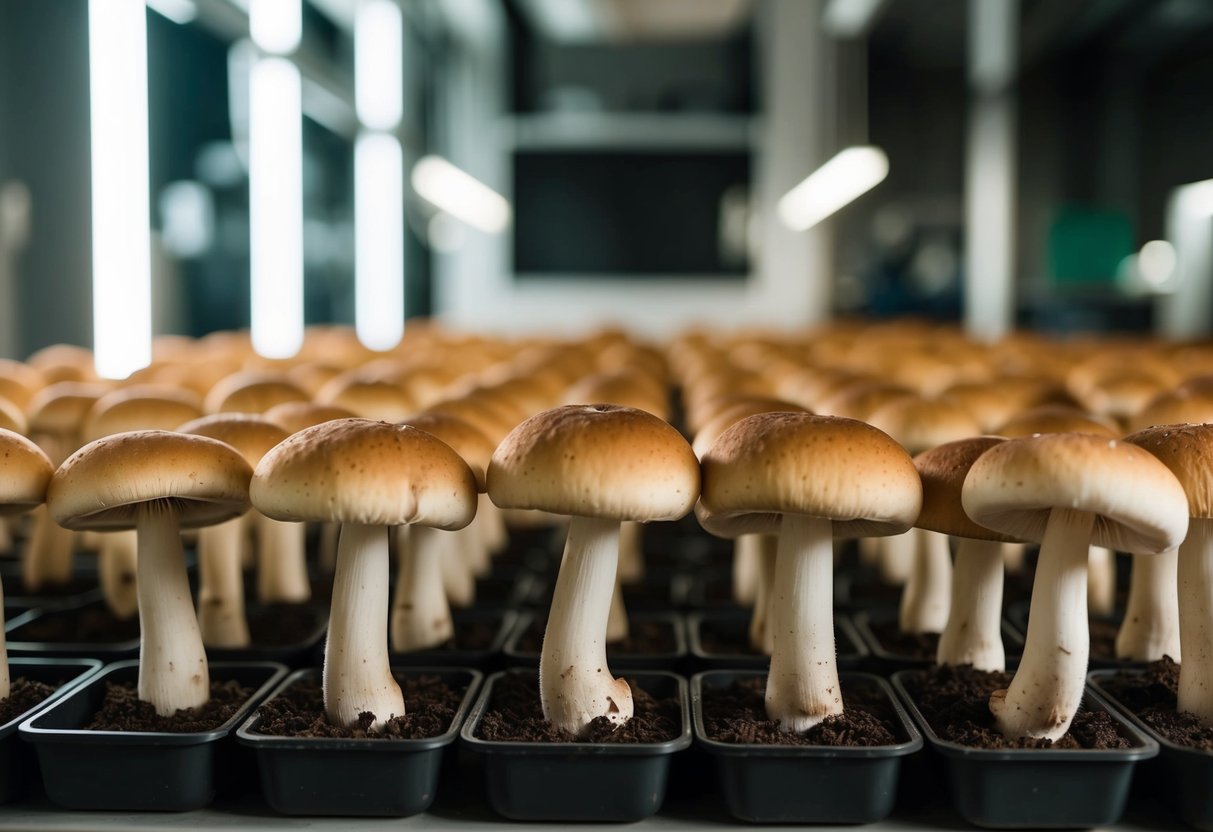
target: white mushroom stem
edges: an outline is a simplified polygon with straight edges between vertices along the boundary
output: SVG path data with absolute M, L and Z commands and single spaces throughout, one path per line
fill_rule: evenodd
M 574 516 L 571 523 L 546 628 L 540 662 L 540 690 L 543 713 L 555 726 L 579 736 L 596 717 L 604 716 L 614 723 L 622 723 L 631 718 L 633 711 L 632 693 L 626 681 L 612 677 L 606 662 L 606 632 L 612 591 L 616 582 L 619 530 L 618 521 Z
M 771 607 L 779 540 L 777 535 L 764 534 L 762 535 L 751 535 L 755 540 L 757 556 L 757 565 L 756 596 L 749 628 L 750 643 L 757 650 L 766 655 L 772 655 L 774 643 L 774 632 L 771 626 Z
M 371 712 L 375 718 L 369 729 L 380 730 L 389 718 L 406 714 L 402 691 L 391 673 L 387 638 L 390 573 L 387 527 L 345 523 L 340 530 L 329 627 L 323 672 L 323 685 L 326 716 L 334 725 L 351 726 L 363 712 Z
M 1026 566 L 1027 552 L 1027 543 L 1004 542 L 1001 546 L 1005 574 L 1020 574 Z
M 630 624 L 623 597 L 621 581 L 617 580 L 611 597 L 606 634 L 606 640 L 608 644 L 615 644 L 626 640 L 630 632 Z
M 453 533 L 424 527 L 406 527 L 409 533 L 398 535 L 398 571 L 390 627 L 390 640 L 392 651 L 409 652 L 437 647 L 453 637 L 454 630 L 450 607 L 443 589 L 441 564 L 443 559 L 459 556 L 451 547 Z
M 949 615 L 952 580 L 952 565 L 947 536 L 938 533 L 916 528 L 909 532 L 910 537 L 916 540 L 911 559 L 912 568 L 902 593 L 899 614 L 899 624 L 902 632 L 915 634 L 930 633 L 940 633 L 945 629 Z
M 479 545 L 474 531 L 467 527 L 453 533 L 451 557 L 443 558 L 440 565 L 442 572 L 443 586 L 448 601 L 452 607 L 463 609 L 470 607 L 475 602 L 475 577 L 463 552 L 469 547 Z
M 319 537 L 317 562 L 319 571 L 322 575 L 331 575 L 335 570 L 340 524 L 329 522 L 321 524 Z
M 1213 726 L 1213 521 L 1193 517 L 1190 521 L 1188 536 L 1179 548 L 1178 570 L 1180 633 L 1183 650 L 1183 661 L 1180 667 L 1177 710 L 1194 714 L 1205 726 Z
M 202 706 L 209 698 L 209 675 L 207 659 L 192 601 L 177 516 L 171 506 L 153 502 L 140 507 L 137 523 L 138 546 L 137 561 L 138 574 L 137 581 L 141 635 L 138 687 L 139 698 L 152 704 L 160 715 L 171 715 L 180 709 Z
M 1001 619 L 1004 573 L 1004 566 L 1000 543 L 959 537 L 952 581 L 950 613 L 937 648 L 937 663 L 941 665 L 971 665 L 979 671 L 1005 671 L 1005 654 L 1001 632 Z
M 620 544 L 618 574 L 619 582 L 625 584 L 634 584 L 642 581 L 645 573 L 645 565 L 643 553 L 643 525 L 637 522 L 626 521 L 621 524 L 620 533 Z
M 0 556 L 9 554 L 13 549 L 13 538 L 11 526 L 7 517 L 0 517 Z
M 863 537 L 856 540 L 859 562 L 862 566 L 875 568 L 880 566 L 881 558 L 882 545 L 886 538 L 873 538 Z
M 830 520 L 785 514 L 782 521 L 776 559 L 774 584 L 770 610 L 774 643 L 766 691 L 766 714 L 785 731 L 804 732 L 827 718 L 844 712 L 837 671 L 833 625 L 833 564 L 832 525 Z
M 311 590 L 307 570 L 305 540 L 306 528 L 303 523 L 278 521 L 257 513 L 253 520 L 258 542 L 257 579 L 257 597 L 263 603 L 305 603 L 311 598 Z
M 479 522 L 478 529 L 487 552 L 491 555 L 496 555 L 503 551 L 508 544 L 508 534 L 501 510 L 489 498 L 487 493 L 479 493 L 478 498 L 478 504 L 476 518 Z
M 98 556 L 98 574 L 104 600 L 111 613 L 120 620 L 130 619 L 138 614 L 137 581 L 137 533 L 133 530 L 104 533 Z
M 11 687 L 5 637 L 5 628 L 0 625 L 0 702 L 10 695 Z M 4 598 L 3 583 L 0 579 L 0 610 L 3 610 Z
M 238 517 L 217 525 L 201 529 L 198 543 L 199 575 L 198 619 L 204 645 L 216 648 L 244 648 L 250 645 L 250 635 L 245 614 L 242 563 L 243 517 Z
M 902 586 L 909 580 L 914 564 L 914 554 L 917 544 L 913 529 L 905 533 L 882 538 L 879 544 L 879 572 L 881 581 L 887 585 Z
M 760 573 L 760 554 L 761 546 L 758 535 L 748 534 L 737 537 L 734 542 L 734 551 L 732 565 L 732 595 L 737 604 L 747 607 L 755 605 L 759 593 Z
M 485 536 L 480 527 L 484 522 L 484 518 L 477 514 L 472 521 L 467 535 L 468 545 L 463 549 L 463 554 L 473 577 L 477 579 L 487 577 L 491 570 L 491 556 L 485 540 Z
M 1095 518 L 1092 513 L 1056 508 L 1050 514 L 1041 547 L 1034 580 L 1028 629 L 1021 663 L 1008 688 L 993 692 L 989 705 L 1001 732 L 1009 738 L 1029 737 L 1056 740 L 1065 734 L 1081 703 L 1090 647 L 1087 605 L 1088 548 Z
M 66 530 L 53 521 L 44 505 L 33 510 L 33 527 L 30 539 L 27 544 L 22 566 L 24 588 L 31 593 L 37 593 L 47 585 L 61 585 L 70 582 L 72 575 L 72 557 L 77 537 L 76 533 Z
M 1178 550 L 1172 550 L 1159 555 L 1133 555 L 1129 590 L 1124 620 L 1117 635 L 1116 650 L 1117 658 L 1135 661 L 1156 661 L 1168 655 L 1177 662 L 1181 661 L 1181 648 L 1178 581 Z
M 1115 611 L 1116 581 L 1116 564 L 1114 551 L 1104 547 L 1089 546 L 1088 588 L 1088 606 L 1090 614 L 1101 617 L 1111 617 Z

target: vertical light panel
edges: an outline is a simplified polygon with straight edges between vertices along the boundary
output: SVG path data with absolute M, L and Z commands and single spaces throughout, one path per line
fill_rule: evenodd
M 403 25 L 401 11 L 393 0 L 368 0 L 358 10 L 355 25 L 355 89 L 356 109 L 359 120 L 367 128 L 378 131 L 393 131 L 401 122 L 403 102 Z
M 303 228 L 301 79 L 297 68 L 287 59 L 270 57 L 258 59 L 250 72 L 249 148 L 251 315 L 251 334 L 254 349 L 262 356 L 273 358 L 291 357 L 301 348 L 304 332 L 303 309 Z
M 404 254 L 403 235 L 404 223 L 403 162 L 401 145 L 394 135 L 367 132 L 359 137 L 355 151 L 356 332 L 360 341 L 371 350 L 388 350 L 399 342 L 404 332 Z
M 143 0 L 89 0 L 89 38 L 94 349 L 97 372 L 104 378 L 122 379 L 151 361 L 151 296 L 146 9 Z

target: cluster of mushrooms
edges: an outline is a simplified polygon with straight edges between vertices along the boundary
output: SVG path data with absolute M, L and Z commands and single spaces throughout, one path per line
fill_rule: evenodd
M 344 327 L 312 328 L 299 356 L 278 361 L 259 358 L 242 332 L 158 340 L 152 365 L 120 383 L 97 380 L 87 351 L 55 346 L 19 362 L 0 362 L 0 512 L 34 511 L 21 574 L 28 592 L 70 581 L 73 550 L 95 548 L 106 601 L 115 615 L 141 617 L 140 696 L 165 714 L 205 702 L 209 688 L 205 647 L 248 645 L 242 586 L 245 566 L 254 563 L 261 600 L 298 603 L 310 597 L 305 524 L 318 524 L 320 565 L 334 572 L 323 687 L 327 717 L 336 724 L 404 715 L 405 703 L 390 668 L 390 650 L 423 650 L 451 638 L 451 605 L 466 605 L 512 524 L 567 523 L 568 532 L 541 653 L 540 690 L 545 717 L 575 735 L 600 716 L 621 724 L 633 714 L 632 692 L 607 668 L 606 645 L 628 634 L 620 584 L 644 575 L 642 524 L 694 515 L 708 533 L 734 541 L 733 594 L 753 610 L 749 638 L 769 659 L 767 714 L 787 731 L 803 731 L 843 711 L 832 628 L 836 540 L 859 539 L 861 556 L 902 589 L 898 625 L 909 633 L 939 633 L 938 663 L 1004 670 L 1001 624 L 1004 573 L 1025 569 L 1024 544 L 1040 544 L 1024 657 L 1011 683 L 989 701 L 998 726 L 1008 737 L 1060 738 L 1080 706 L 1089 652 L 1088 610 L 1106 610 L 1115 550 L 1133 555 L 1131 587 L 1117 650 L 1127 660 L 1181 660 L 1179 706 L 1213 725 L 1213 426 L 1213 346 L 1124 340 L 1050 340 L 1025 334 L 982 345 L 953 329 L 914 322 L 842 323 L 803 333 L 687 331 L 660 349 L 610 329 L 580 339 L 484 337 L 418 324 L 392 353 L 370 353 Z M 190 597 L 181 532 L 198 528 L 200 597 Z M 389 542 L 398 549 L 393 600 Z

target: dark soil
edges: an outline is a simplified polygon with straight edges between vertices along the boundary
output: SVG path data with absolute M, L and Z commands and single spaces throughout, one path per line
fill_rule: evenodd
M 65 583 L 57 584 L 44 584 L 35 591 L 27 590 L 19 578 L 14 581 L 6 578 L 6 582 L 13 588 L 8 591 L 14 596 L 60 598 L 85 594 L 96 590 L 98 586 L 98 580 L 95 575 L 91 577 L 74 577 Z
M 569 732 L 555 727 L 543 717 L 536 674 L 516 674 L 501 676 L 494 684 L 490 704 L 476 730 L 476 736 L 484 740 L 502 742 L 558 743 L 566 742 L 617 743 L 660 743 L 676 739 L 681 733 L 681 700 L 676 696 L 658 700 L 632 680 L 627 680 L 633 693 L 634 715 L 629 721 L 617 726 L 604 717 L 599 717 L 590 723 L 584 736 L 576 737 Z
M 375 722 L 376 714 L 363 712 L 355 725 L 347 727 L 331 725 L 325 715 L 321 680 L 301 680 L 262 705 L 257 709 L 261 720 L 254 731 L 259 734 L 302 738 L 423 739 L 441 735 L 449 729 L 466 691 L 466 686 L 451 687 L 440 676 L 396 674 L 404 696 L 406 714 L 387 720 L 382 731 L 371 733 L 367 729 Z
M 1101 681 L 1101 686 L 1148 725 L 1173 743 L 1205 751 L 1213 750 L 1213 727 L 1203 726 L 1195 715 L 1177 711 L 1177 690 L 1180 666 L 1168 656 L 1159 661 L 1151 663 L 1141 672 L 1123 671 Z
M 461 620 L 457 614 L 454 619 L 454 634 L 452 638 L 434 647 L 415 652 L 449 651 L 455 650 L 472 652 L 488 650 L 499 635 L 502 625 L 500 620 Z
M 936 633 L 913 634 L 901 632 L 898 622 L 894 620 L 869 620 L 869 626 L 873 634 L 887 653 L 898 656 L 935 662 L 940 635 Z
M 171 716 L 162 716 L 156 713 L 153 705 L 138 698 L 136 684 L 107 682 L 105 697 L 101 707 L 94 715 L 91 722 L 85 726 L 86 730 L 183 733 L 208 732 L 228 722 L 253 693 L 252 689 L 242 686 L 239 682 L 212 680 L 210 687 L 211 699 L 200 707 L 179 710 Z
M 851 580 L 849 587 L 848 603 L 853 607 L 896 606 L 899 602 L 904 586 L 882 582 L 873 572 L 867 572 Z
M 57 687 L 40 682 L 19 677 L 11 681 L 9 696 L 0 700 L 0 725 L 6 724 L 37 706 L 56 691 Z
M 703 717 L 707 738 L 727 743 L 802 746 L 879 746 L 897 744 L 899 733 L 893 712 L 884 697 L 866 688 L 843 692 L 844 714 L 829 717 L 804 733 L 793 733 L 781 730 L 778 722 L 768 719 L 765 708 L 765 677 L 755 676 L 719 689 L 704 688 L 703 697 Z
M 1131 747 L 1132 743 L 1122 735 L 1114 719 L 1104 711 L 1079 711 L 1066 734 L 1057 741 L 1030 738 L 1008 739 L 999 732 L 988 706 L 990 695 L 996 690 L 1006 688 L 1014 675 L 1008 672 L 987 672 L 975 670 L 971 666 L 956 667 L 938 666 L 906 674 L 906 688 L 932 729 L 944 740 L 978 748 L 995 749 L 1121 749 Z
M 628 638 L 622 641 L 607 644 L 607 655 L 653 655 L 674 653 L 678 648 L 673 622 L 662 620 L 640 620 L 632 619 L 630 623 L 630 630 Z M 546 619 L 533 619 L 530 625 L 518 639 L 515 646 L 518 653 L 537 655 L 541 653 Z
M 749 639 L 749 624 L 747 620 L 726 621 L 706 619 L 700 621 L 698 636 L 700 646 L 705 653 L 716 655 L 733 655 L 757 656 L 761 653 L 754 648 Z
M 320 608 L 308 603 L 299 604 L 278 603 L 266 605 L 256 605 L 249 608 L 247 614 L 251 645 L 257 647 L 282 647 L 299 644 L 313 637 L 324 613 Z
M 102 601 L 97 601 L 75 609 L 45 611 L 35 620 L 9 633 L 8 638 L 12 642 L 23 641 L 30 642 L 112 644 L 136 640 L 140 637 L 138 616 L 123 621 L 115 617 Z

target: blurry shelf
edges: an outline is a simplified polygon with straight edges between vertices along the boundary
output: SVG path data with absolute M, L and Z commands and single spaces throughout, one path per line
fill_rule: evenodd
M 619 113 L 593 112 L 523 115 L 506 119 L 504 137 L 513 144 L 515 150 L 535 151 L 556 150 L 586 150 L 639 151 L 667 149 L 680 151 L 711 150 L 747 150 L 756 144 L 760 128 L 760 121 L 752 116 L 702 113 Z

